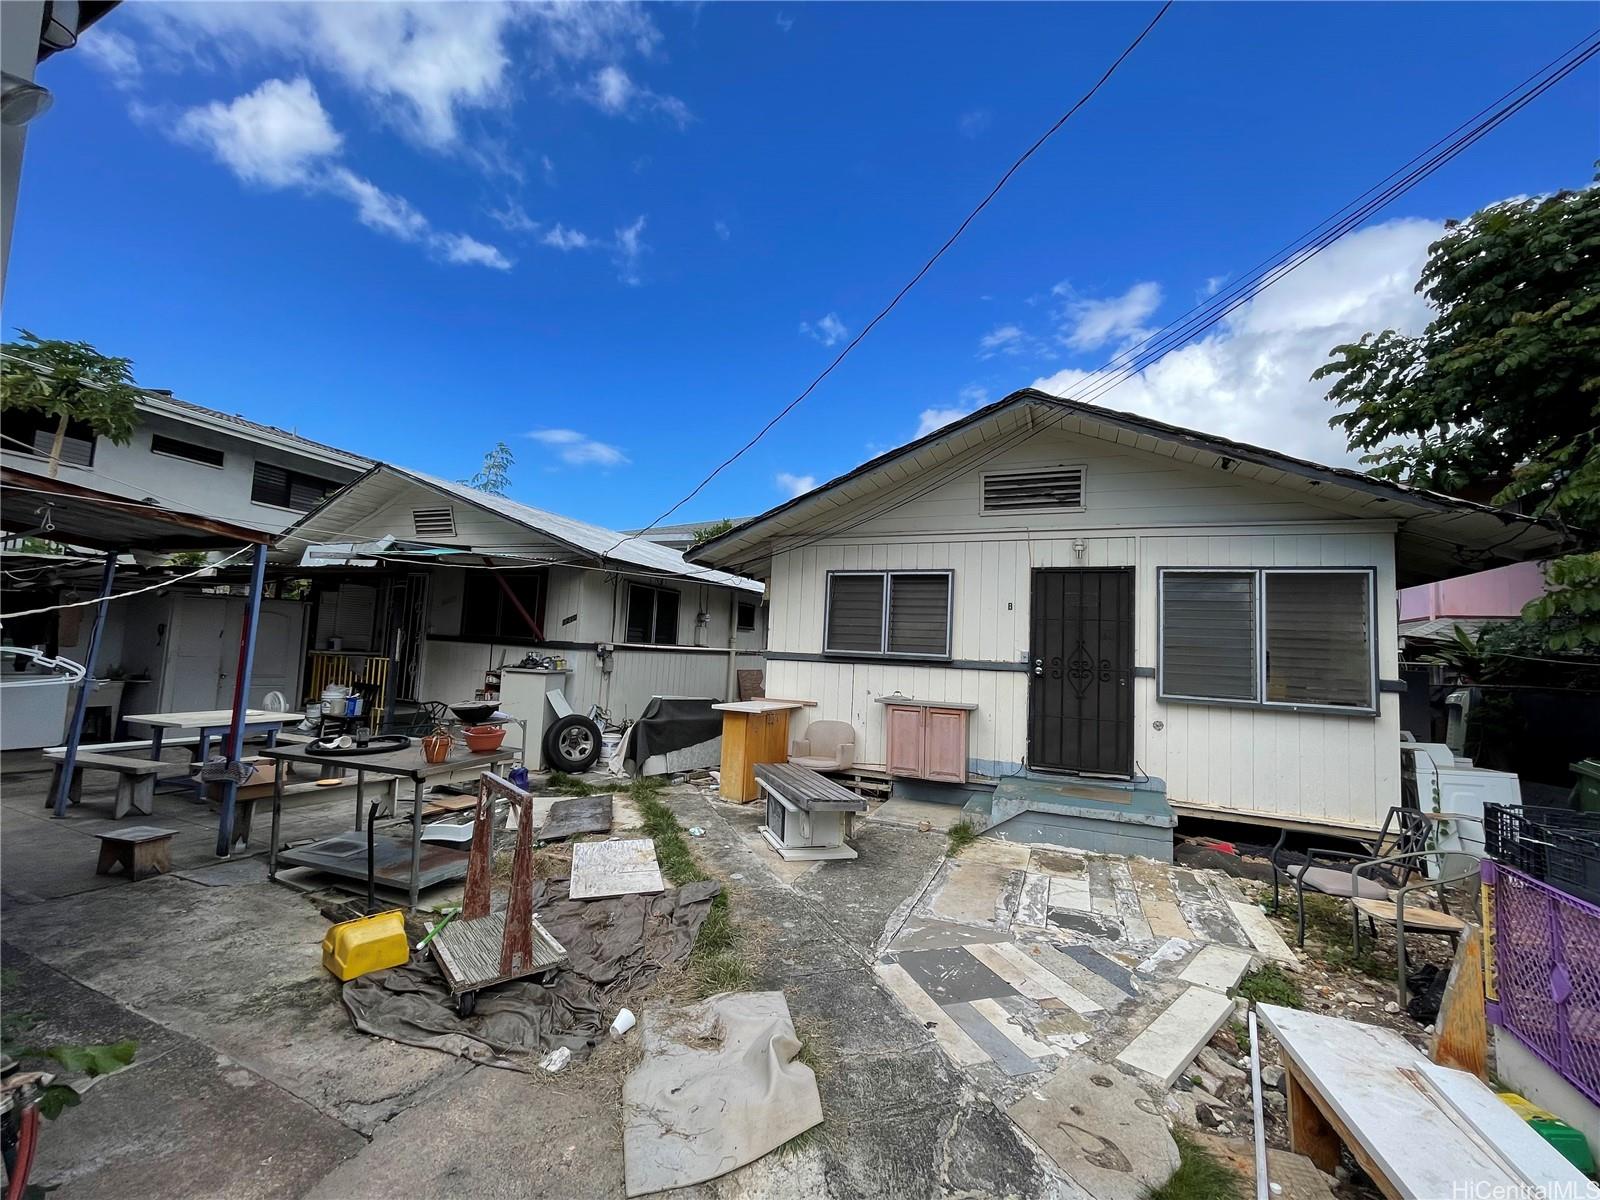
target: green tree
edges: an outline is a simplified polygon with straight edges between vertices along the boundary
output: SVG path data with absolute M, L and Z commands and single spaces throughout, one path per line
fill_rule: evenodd
M 1527 606 L 1524 616 L 1547 624 L 1546 646 L 1557 650 L 1600 645 L 1600 453 L 1600 181 L 1595 186 L 1536 199 L 1497 203 L 1456 224 L 1432 245 L 1417 288 L 1433 303 L 1438 315 L 1418 337 L 1387 330 L 1335 348 L 1313 379 L 1335 378 L 1328 395 L 1342 410 L 1331 419 L 1377 476 L 1507 505 L 1567 524 L 1582 552 L 1557 560 L 1548 571 L 1556 590 Z
M 136 402 L 143 393 L 133 382 L 131 359 L 101 355 L 90 343 L 40 338 L 28 330 L 19 329 L 20 341 L 4 343 L 0 367 L 0 412 L 34 412 L 57 419 L 56 430 L 49 455 L 48 476 L 57 477 L 63 445 L 70 421 L 87 424 L 95 434 L 120 445 L 130 441 L 137 418 Z
M 513 453 L 507 444 L 501 441 L 485 454 L 482 467 L 474 476 L 460 482 L 481 491 L 503 497 L 510 485 L 509 469 L 514 463 Z

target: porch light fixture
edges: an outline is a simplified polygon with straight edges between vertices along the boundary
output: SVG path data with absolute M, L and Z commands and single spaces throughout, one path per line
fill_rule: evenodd
M 1081 561 L 1087 550 L 1087 542 L 1080 538 L 1075 538 L 1071 544 L 1071 547 L 1076 558 Z
M 23 126 L 47 111 L 53 102 L 53 97 L 49 90 L 40 85 L 9 72 L 2 72 L 0 76 L 0 122 L 7 126 Z

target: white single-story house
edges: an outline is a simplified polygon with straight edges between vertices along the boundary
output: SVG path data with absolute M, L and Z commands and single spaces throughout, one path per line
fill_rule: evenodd
M 689 550 L 688 560 L 768 581 L 767 695 L 816 702 L 799 719 L 843 721 L 855 727 L 857 766 L 959 792 L 1007 780 L 1079 778 L 1160 787 L 1175 813 L 1344 830 L 1375 830 L 1402 793 L 1396 589 L 1496 564 L 1551 555 L 1563 542 L 1561 531 L 1526 517 L 1100 407 L 1023 389 Z
M 383 709 L 409 702 L 470 700 L 496 674 L 532 654 L 565 659 L 566 679 L 554 682 L 579 714 L 596 705 L 618 722 L 640 717 L 652 696 L 737 698 L 737 671 L 761 670 L 765 625 L 761 583 L 687 563 L 677 550 L 403 468 L 379 463 L 330 496 L 287 529 L 274 550 L 280 564 L 312 579 L 306 698 L 315 700 L 327 682 L 371 684 Z

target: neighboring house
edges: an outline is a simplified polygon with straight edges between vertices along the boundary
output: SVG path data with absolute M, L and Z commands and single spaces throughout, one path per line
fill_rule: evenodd
M 277 428 L 192 404 L 161 393 L 147 393 L 137 403 L 139 419 L 130 442 L 119 446 L 76 423 L 69 423 L 58 478 L 135 499 L 149 498 L 177 509 L 210 514 L 228 522 L 277 533 L 370 465 L 370 460 Z M 19 470 L 43 472 L 55 433 L 56 421 L 37 413 L 8 412 L 0 429 L 0 461 Z
M 282 562 L 299 564 L 313 581 L 314 621 L 307 695 L 315 699 L 323 682 L 362 682 L 380 687 L 380 702 L 469 699 L 485 685 L 485 675 L 533 654 L 563 657 L 567 662 L 566 699 L 581 713 L 596 704 L 618 720 L 638 718 L 652 695 L 728 698 L 736 695 L 736 670 L 761 668 L 764 633 L 760 583 L 688 564 L 679 551 L 403 468 L 379 464 L 311 511 L 287 531 L 275 552 Z
M 702 531 L 723 524 L 723 518 L 669 525 L 654 526 L 646 530 L 626 531 L 633 535 L 684 553 L 696 544 Z M 733 525 L 741 524 L 749 518 L 725 518 Z
M 1325 827 L 1376 829 L 1401 794 L 1396 591 L 1494 562 L 1550 556 L 1563 542 L 1558 530 L 1526 518 L 1123 413 L 1024 390 L 866 464 L 689 552 L 688 559 L 768 581 L 767 695 L 815 701 L 807 716 L 854 725 L 857 763 L 909 778 L 969 778 L 946 789 L 956 800 L 998 780 L 1091 776 L 1164 791 L 1176 812 Z M 968 743 L 933 771 L 913 740 L 921 729 L 930 757 L 964 729 Z M 932 706 L 920 725 L 914 705 L 896 706 L 893 739 L 883 700 L 894 696 Z
M 1525 605 L 1545 594 L 1547 587 L 1543 563 L 1528 561 L 1402 589 L 1399 595 L 1399 632 L 1403 639 L 1436 639 L 1452 637 L 1457 625 L 1474 634 L 1490 622 L 1518 619 Z

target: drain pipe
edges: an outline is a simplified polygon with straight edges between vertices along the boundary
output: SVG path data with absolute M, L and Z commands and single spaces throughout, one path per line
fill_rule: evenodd
M 725 698 L 729 703 L 738 700 L 736 663 L 737 641 L 737 625 L 739 594 L 736 589 L 729 588 L 729 619 L 728 654 L 725 687 Z

